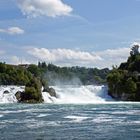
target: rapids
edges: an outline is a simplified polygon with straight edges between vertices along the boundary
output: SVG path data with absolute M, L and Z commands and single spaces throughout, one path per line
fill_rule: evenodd
M 52 103 L 69 104 L 81 104 L 86 103 L 84 104 L 93 103 L 101 103 L 109 101 L 112 101 L 112 99 L 107 93 L 107 87 L 105 86 L 87 85 L 89 86 L 71 86 L 66 85 L 68 86 L 53 86 L 53 87 L 55 90 L 58 97 L 59 98 L 51 97 L 48 93 L 44 92 L 42 93 L 44 100 L 47 103 Z
M 105 86 L 87 85 L 89 86 L 76 86 L 68 85 L 66 86 L 52 86 L 52 88 L 54 88 L 58 97 L 58 98 L 53 97 L 49 95 L 50 94 L 46 92 L 42 92 L 42 95 L 45 103 L 49 103 L 64 104 L 86 104 L 91 103 L 89 104 L 96 103 L 103 103 L 108 101 L 112 101 L 112 99 L 107 93 L 107 87 Z M 17 101 L 15 95 L 17 91 L 24 91 L 24 87 L 22 86 L 0 86 L 0 103 L 16 103 Z

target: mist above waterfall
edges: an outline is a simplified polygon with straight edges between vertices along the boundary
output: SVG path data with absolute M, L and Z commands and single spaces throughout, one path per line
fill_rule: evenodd
M 50 87 L 54 88 L 58 98 L 52 97 L 49 93 L 45 92 L 42 93 L 44 100 L 47 103 L 60 103 L 65 104 L 70 103 L 70 104 L 88 103 L 100 103 L 108 101 L 110 101 L 113 99 L 108 95 L 108 91 L 107 86 L 101 85 L 83 85 L 83 82 L 81 82 L 82 74 L 79 79 L 78 75 L 72 74 L 72 75 L 64 73 L 64 76 L 63 73 L 59 74 L 53 71 L 48 71 L 45 76 L 46 80 L 47 78 L 49 82 L 48 82 Z M 84 77 L 82 78 L 85 78 L 85 74 Z M 86 80 L 87 81 L 88 77 Z
M 52 85 L 55 86 L 72 85 L 82 85 L 82 83 L 79 77 L 75 75 L 70 75 L 72 76 L 68 75 L 69 76 L 60 75 L 55 72 L 48 71 L 44 76 L 48 81 L 48 83 L 51 87 Z

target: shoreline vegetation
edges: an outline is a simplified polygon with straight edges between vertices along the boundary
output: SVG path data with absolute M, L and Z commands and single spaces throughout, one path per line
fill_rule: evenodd
M 108 74 L 107 79 L 107 81 L 109 89 L 108 94 L 117 100 L 126 101 L 140 101 L 140 58 L 139 45 L 134 45 L 131 50 L 130 55 L 127 60 L 127 62 L 125 62 L 121 63 L 119 67 L 113 67 L 112 71 Z
M 128 101 L 140 101 L 140 60 L 139 45 L 134 45 L 130 53 L 130 57 L 128 58 L 127 62 L 123 63 L 121 63 L 119 67 L 113 67 L 112 71 L 107 68 L 101 69 L 93 68 L 77 67 L 79 66 L 71 67 L 61 67 L 51 64 L 47 64 L 44 62 L 39 62 L 38 65 L 32 64 L 11 65 L 4 63 L 0 62 L 0 85 L 10 85 L 25 86 L 25 91 L 23 92 L 17 92 L 16 95 L 18 102 L 23 103 L 41 103 L 43 102 L 42 93 L 41 95 L 42 89 L 43 86 L 43 92 L 47 92 L 52 96 L 56 97 L 57 99 L 57 94 L 56 94 L 54 89 L 53 88 L 49 88 L 50 85 L 77 85 L 75 84 L 82 85 L 88 85 L 93 84 L 100 85 L 105 84 L 103 85 L 108 85 L 108 94 L 112 97 L 117 100 Z

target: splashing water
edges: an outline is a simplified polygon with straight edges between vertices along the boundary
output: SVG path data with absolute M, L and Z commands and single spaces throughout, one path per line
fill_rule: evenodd
M 53 87 L 55 90 L 58 97 L 57 98 L 55 97 L 50 96 L 49 93 L 45 92 L 42 92 L 42 95 L 45 103 L 50 103 L 67 104 L 78 104 L 99 103 L 103 103 L 108 101 L 112 101 L 112 99 L 107 93 L 107 87 L 105 86 L 97 86 L 93 85 L 83 86 L 76 86 L 69 85 L 65 86 L 53 86 Z M 17 91 L 24 91 L 24 87 L 20 86 L 0 86 L 0 103 L 16 103 L 17 101 L 15 95 Z M 6 91 L 8 93 L 3 93 Z
M 70 103 L 74 104 L 89 103 L 100 103 L 108 101 L 112 101 L 112 99 L 107 93 L 107 87 L 105 86 L 101 86 L 89 85 L 87 86 L 53 86 L 53 87 L 55 90 L 58 97 L 59 98 L 52 97 L 48 94 L 45 92 L 42 93 L 44 100 L 47 103 L 56 103 L 65 104 Z
M 17 91 L 22 91 L 20 92 L 24 91 L 24 86 L 0 86 L 0 103 L 16 103 L 17 101 L 16 97 L 15 96 L 15 95 Z

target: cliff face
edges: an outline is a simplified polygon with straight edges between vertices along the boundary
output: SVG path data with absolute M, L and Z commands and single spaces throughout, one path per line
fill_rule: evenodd
M 135 49 L 135 46 L 133 46 L 132 50 L 130 53 L 131 55 L 125 63 L 121 63 L 119 67 L 117 68 L 113 68 L 113 69 L 108 75 L 107 80 L 109 88 L 109 89 L 108 93 L 114 98 L 118 100 L 129 101 L 140 101 L 140 53 L 138 52 L 138 46 L 136 46 L 137 48 Z M 135 51 L 136 52 L 132 52 L 134 49 Z M 136 50 L 137 49 L 137 52 Z

